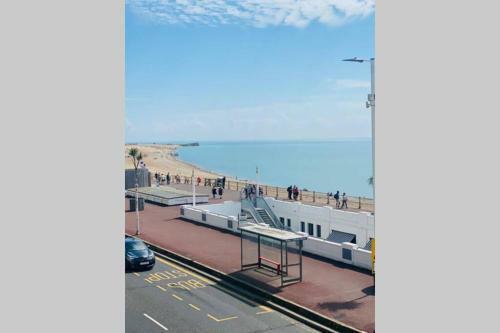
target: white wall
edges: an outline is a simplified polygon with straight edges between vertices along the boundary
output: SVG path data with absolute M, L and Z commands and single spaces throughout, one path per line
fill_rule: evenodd
M 371 269 L 371 252 L 366 250 L 360 249 L 357 244 L 345 243 L 341 244 L 324 240 L 316 237 L 311 237 L 304 241 L 303 251 L 318 255 L 323 257 L 342 262 L 366 269 Z M 237 215 L 228 216 L 213 211 L 214 207 L 220 212 L 234 212 L 236 207 L 235 202 L 228 201 L 223 204 L 206 205 L 202 205 L 194 207 L 191 205 L 186 205 L 182 206 L 184 213 L 183 217 L 187 219 L 218 228 L 235 232 L 238 232 L 238 224 Z M 343 258 L 343 248 L 349 250 L 351 254 L 351 260 Z M 295 231 L 300 231 L 300 221 L 296 218 L 292 220 L 292 227 L 294 222 L 298 229 Z M 228 228 L 228 219 L 232 219 L 232 228 Z M 206 213 L 206 221 L 202 220 L 202 213 Z M 336 230 L 345 231 L 338 227 L 335 227 Z M 323 227 L 322 234 L 328 229 Z M 339 223 L 351 223 L 347 220 L 348 222 L 342 221 Z M 306 223 L 312 219 L 305 219 Z M 318 209 L 323 207 L 314 207 Z M 239 210 L 235 211 L 239 214 Z
M 185 205 L 181 207 L 184 211 L 184 215 L 181 214 L 181 216 L 187 219 L 222 229 L 229 230 L 234 232 L 238 232 L 238 220 L 236 216 L 227 216 L 212 212 L 206 209 L 209 205 L 192 207 L 192 205 Z M 232 228 L 228 227 L 228 220 L 232 220 Z M 206 221 L 203 221 L 202 214 L 206 214 Z
M 207 210 L 211 211 L 210 212 L 222 215 L 229 216 L 236 216 L 236 218 L 241 211 L 241 202 L 237 201 L 225 201 L 222 203 L 217 204 L 201 205 L 195 207 L 197 208 Z
M 316 230 L 316 225 L 321 225 L 321 238 L 326 239 L 333 229 L 344 232 L 355 234 L 357 245 L 363 248 L 370 238 L 375 238 L 374 231 L 374 217 L 370 213 L 360 212 L 352 212 L 335 209 L 329 206 L 319 206 L 305 205 L 298 202 L 290 202 L 278 200 L 270 197 L 265 197 L 266 201 L 278 218 L 281 217 L 285 218 L 285 226 L 288 217 L 291 219 L 291 228 L 295 231 L 301 231 L 300 222 L 304 221 L 306 224 L 305 232 L 307 232 L 307 223 L 314 223 L 314 237 L 317 237 Z
M 326 241 L 315 237 L 313 238 L 309 238 L 304 241 L 303 251 L 318 255 L 323 257 L 353 265 L 359 267 L 371 270 L 371 252 L 366 250 L 360 249 L 357 245 L 349 243 L 342 243 L 342 244 Z M 344 259 L 342 249 L 346 249 L 351 251 L 351 259 Z

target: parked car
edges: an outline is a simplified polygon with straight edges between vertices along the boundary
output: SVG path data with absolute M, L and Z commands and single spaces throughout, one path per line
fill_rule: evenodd
M 125 237 L 125 266 L 127 270 L 142 269 L 152 269 L 155 264 L 155 257 L 153 251 L 150 250 L 142 240 L 136 238 L 130 237 Z

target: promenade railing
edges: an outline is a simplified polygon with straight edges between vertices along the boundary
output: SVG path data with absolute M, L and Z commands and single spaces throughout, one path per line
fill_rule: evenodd
M 336 207 L 336 202 L 334 198 L 326 193 L 322 192 L 306 190 L 299 190 L 299 195 L 296 201 L 317 205 L 326 205 Z M 348 196 L 348 200 L 347 204 L 349 209 L 361 210 L 374 213 L 374 199 L 358 196 Z M 265 196 L 269 196 L 281 200 L 289 200 L 287 189 L 283 187 L 260 184 L 259 186 L 261 187 Z M 237 191 L 241 191 L 251 182 L 236 180 L 230 180 L 226 178 L 225 185 L 225 189 Z M 202 178 L 198 186 L 213 187 L 220 183 L 220 179 L 210 178 Z M 176 179 L 172 175 L 170 183 L 173 184 L 191 184 L 191 177 L 185 176 L 180 176 Z M 340 197 L 339 204 L 342 205 L 342 198 Z M 196 176 L 195 178 L 195 184 L 198 184 Z M 164 180 L 161 184 L 166 184 Z M 154 176 L 152 182 L 154 184 Z

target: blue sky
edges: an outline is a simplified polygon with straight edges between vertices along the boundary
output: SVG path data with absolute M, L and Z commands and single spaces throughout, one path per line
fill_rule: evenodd
M 364 105 L 369 90 L 370 68 L 368 63 L 348 63 L 339 60 L 349 57 L 369 58 L 374 56 L 374 10 L 372 1 L 341 0 L 311 0 L 307 1 L 279 0 L 258 1 L 254 0 L 154 1 L 126 1 L 126 97 L 125 134 L 127 142 L 154 142 L 225 140 L 284 140 L 301 138 L 321 140 L 370 137 L 371 133 L 370 113 Z

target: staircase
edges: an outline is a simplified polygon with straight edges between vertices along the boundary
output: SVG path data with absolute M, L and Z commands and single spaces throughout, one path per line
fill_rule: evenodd
M 257 213 L 262 219 L 264 222 L 265 223 L 276 228 L 277 227 L 274 222 L 265 209 L 261 208 L 255 208 L 255 209 Z

